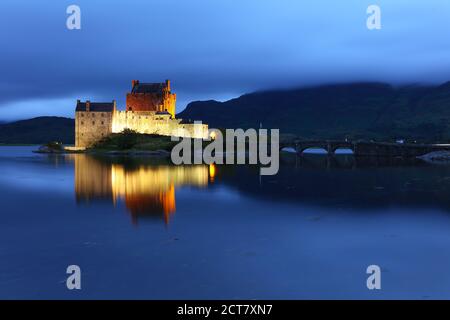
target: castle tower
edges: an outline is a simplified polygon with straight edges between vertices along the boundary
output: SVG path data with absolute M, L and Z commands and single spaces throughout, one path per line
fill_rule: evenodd
M 170 84 L 170 80 L 167 80 L 163 83 L 142 83 L 138 80 L 132 80 L 132 87 L 131 92 L 126 94 L 126 110 L 136 112 L 146 112 L 150 111 L 159 112 L 168 112 L 174 119 L 176 110 L 176 94 L 171 92 Z
M 98 141 L 107 136 L 112 132 L 113 115 L 116 107 L 116 103 L 115 100 L 111 102 L 92 102 L 88 100 L 84 103 L 77 99 L 77 103 L 75 113 L 75 147 L 90 147 Z

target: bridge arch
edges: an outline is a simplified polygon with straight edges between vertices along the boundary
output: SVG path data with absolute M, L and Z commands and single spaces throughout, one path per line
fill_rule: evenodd
M 297 151 L 295 147 L 296 146 L 280 146 L 280 151 L 283 152 L 292 153 L 296 153 Z
M 343 147 L 339 147 L 333 150 L 334 155 L 335 154 L 339 154 L 348 155 L 354 154 L 354 152 L 353 148 Z
M 337 143 L 335 144 L 331 144 L 329 148 L 330 148 L 330 152 L 334 154 L 354 154 L 355 152 L 355 148 L 353 144 L 347 143 Z
M 298 149 L 298 152 L 301 154 L 328 154 L 329 152 L 329 150 L 324 146 L 308 146 Z

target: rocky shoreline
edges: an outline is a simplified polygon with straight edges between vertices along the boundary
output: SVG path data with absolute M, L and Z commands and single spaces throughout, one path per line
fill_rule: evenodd
M 170 157 L 170 151 L 164 150 L 137 150 L 133 149 L 127 150 L 113 150 L 91 149 L 79 149 L 79 150 L 68 148 L 55 148 L 44 145 L 38 148 L 37 150 L 33 150 L 34 153 L 45 154 L 92 154 L 118 156 L 140 156 L 163 157 Z

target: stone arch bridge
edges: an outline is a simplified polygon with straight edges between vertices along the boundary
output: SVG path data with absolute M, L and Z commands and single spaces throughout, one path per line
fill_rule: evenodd
M 450 144 L 428 144 L 394 143 L 380 142 L 358 141 L 320 140 L 303 140 L 293 138 L 295 139 L 285 139 L 280 141 L 280 150 L 284 148 L 293 148 L 298 154 L 302 154 L 306 149 L 313 148 L 320 148 L 325 150 L 329 155 L 333 155 L 337 150 L 342 148 L 352 150 L 355 156 L 372 156 L 395 157 L 415 157 L 436 151 L 450 151 Z

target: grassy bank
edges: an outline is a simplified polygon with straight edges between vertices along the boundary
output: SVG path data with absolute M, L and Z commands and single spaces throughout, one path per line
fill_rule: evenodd
M 124 132 L 112 134 L 98 142 L 93 147 L 88 150 L 93 151 L 116 151 L 120 152 L 133 151 L 159 151 L 161 150 L 170 152 L 176 143 L 171 141 L 171 137 L 152 134 L 139 134 L 130 130 L 125 130 Z
M 104 138 L 91 147 L 84 150 L 70 150 L 64 147 L 61 143 L 55 142 L 50 142 L 41 146 L 37 152 L 44 153 L 86 153 L 112 155 L 149 155 L 159 157 L 163 157 L 170 156 L 173 147 L 177 145 L 180 141 L 172 141 L 170 136 L 165 136 L 153 134 L 141 134 L 127 129 L 120 133 L 113 133 Z M 196 152 L 195 148 L 199 142 L 203 149 L 213 141 L 203 141 L 197 139 L 196 142 L 191 141 L 191 156 Z M 233 150 L 227 150 L 224 138 L 222 150 L 216 150 L 220 152 L 238 152 L 236 142 Z M 240 151 L 249 151 L 249 142 L 245 141 L 245 149 Z

